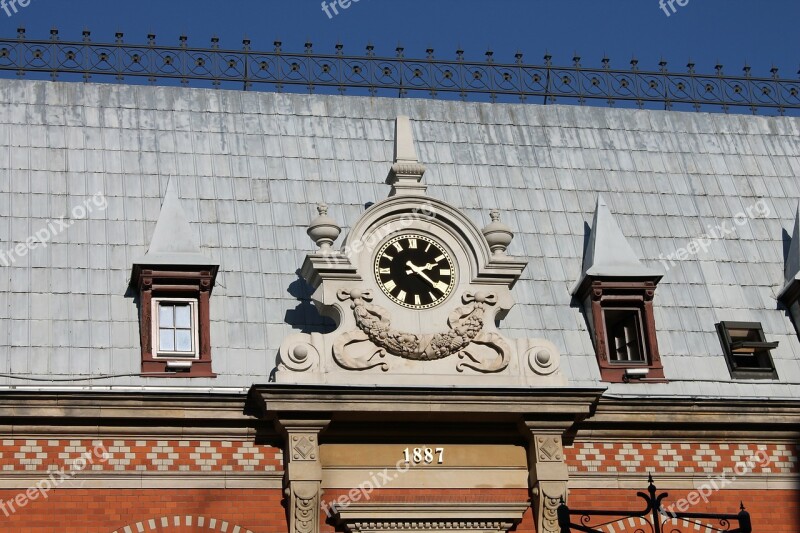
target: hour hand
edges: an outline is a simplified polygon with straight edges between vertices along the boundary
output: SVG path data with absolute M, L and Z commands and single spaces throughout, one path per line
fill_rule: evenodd
M 436 283 L 428 277 L 425 273 L 423 268 L 415 266 L 411 261 L 408 261 L 406 266 L 410 268 L 410 271 L 420 276 L 424 280 L 428 283 L 434 288 L 439 289 Z
M 407 274 L 418 273 L 422 271 L 430 270 L 437 266 L 437 263 L 429 263 L 421 267 L 416 267 L 409 261 L 406 265 L 412 268 L 406 271 Z

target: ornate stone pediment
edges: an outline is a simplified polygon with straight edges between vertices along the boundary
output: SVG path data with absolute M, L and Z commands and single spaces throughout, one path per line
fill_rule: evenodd
M 506 339 L 496 326 L 514 304 L 512 288 L 525 269 L 526 262 L 509 256 L 506 251 L 514 233 L 500 221 L 500 213 L 493 210 L 490 223 L 481 230 L 457 208 L 427 195 L 422 178 L 426 168 L 417 160 L 408 117 L 397 117 L 395 160 L 386 181 L 391 187 L 390 197 L 370 207 L 353 225 L 340 249 L 333 248 L 341 230 L 321 203 L 318 217 L 312 221 L 307 232 L 320 249 L 305 258 L 300 274 L 314 288 L 313 299 L 320 313 L 333 319 L 338 327 L 330 334 L 293 334 L 285 339 L 280 349 L 276 381 L 284 383 L 304 383 L 459 386 L 541 386 L 566 384 L 559 370 L 559 350 L 545 339 Z

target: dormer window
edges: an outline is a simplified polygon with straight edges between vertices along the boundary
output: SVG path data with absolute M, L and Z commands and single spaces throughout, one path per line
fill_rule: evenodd
M 215 377 L 211 367 L 210 300 L 218 270 L 218 263 L 202 254 L 182 208 L 175 181 L 168 183 L 167 191 L 147 254 L 133 263 L 130 283 L 137 293 L 140 323 L 141 365 L 142 374 L 151 377 Z
M 623 281 L 615 279 L 587 279 L 578 294 L 582 296 L 597 357 L 602 381 L 610 382 L 649 381 L 664 381 L 665 377 L 658 349 L 653 311 L 653 300 L 656 284 L 652 281 Z
M 777 373 L 771 355 L 771 350 L 777 348 L 779 342 L 767 342 L 761 324 L 756 322 L 739 322 L 723 321 L 716 325 L 722 344 L 728 366 L 733 378 L 748 379 L 777 379 Z
M 172 267 L 158 270 L 146 268 L 136 265 L 134 269 L 135 280 L 139 289 L 140 325 L 142 353 L 142 374 L 162 374 L 166 377 L 212 377 L 210 335 L 209 301 L 214 282 L 215 269 L 207 270 L 187 265 L 180 268 Z
M 659 353 L 653 307 L 653 301 L 657 284 L 663 275 L 661 271 L 643 264 L 627 240 L 602 197 L 598 197 L 590 237 L 585 250 L 581 276 L 570 292 L 582 305 L 585 318 L 592 337 L 599 368 L 601 380 L 609 382 L 654 381 L 666 381 Z

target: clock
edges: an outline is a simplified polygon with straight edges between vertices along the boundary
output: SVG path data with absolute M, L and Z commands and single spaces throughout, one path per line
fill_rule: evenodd
M 405 307 L 415 309 L 425 309 L 434 307 L 441 303 L 450 295 L 455 285 L 455 270 L 452 258 L 442 245 L 430 238 L 417 234 L 403 234 L 389 240 L 381 246 L 375 258 L 375 272 L 376 280 L 382 292 L 394 302 Z

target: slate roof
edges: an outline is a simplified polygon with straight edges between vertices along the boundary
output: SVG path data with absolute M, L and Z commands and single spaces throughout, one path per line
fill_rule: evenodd
M 774 298 L 784 283 L 784 263 L 800 190 L 800 123 L 799 119 L 559 106 L 520 105 L 240 92 L 177 88 L 1 80 L 0 89 L 0 251 L 6 252 L 101 191 L 109 205 L 72 224 L 0 271 L 0 386 L 128 386 L 245 388 L 268 377 L 281 339 L 290 332 L 326 329 L 309 302 L 309 290 L 296 274 L 306 252 L 315 249 L 305 230 L 323 200 L 346 233 L 368 203 L 387 197 L 389 187 L 383 183 L 393 157 L 394 118 L 410 115 L 429 193 L 462 209 L 481 228 L 495 207 L 517 235 L 508 252 L 530 262 L 515 290 L 518 303 L 501 326 L 508 336 L 545 337 L 561 348 L 564 368 L 573 386 L 598 386 L 599 374 L 585 320 L 569 293 L 582 271 L 584 245 L 600 193 L 636 255 L 646 267 L 666 270 L 654 298 L 658 338 L 668 384 L 614 384 L 608 394 L 630 395 L 800 398 L 800 342 L 789 318 Z M 46 380 L 138 373 L 140 366 L 137 313 L 127 286 L 132 262 L 146 253 L 169 179 L 173 180 L 203 254 L 221 263 L 211 306 L 214 379 L 177 380 L 131 377 L 55 383 Z M 781 342 L 773 354 L 780 379 L 754 382 L 730 379 L 714 324 L 721 320 L 761 321 L 768 339 Z M 718 224 L 734 230 L 685 260 L 660 261 Z M 761 200 L 770 213 L 750 216 L 739 226 L 733 219 Z M 8 377 L 42 377 L 43 383 Z

